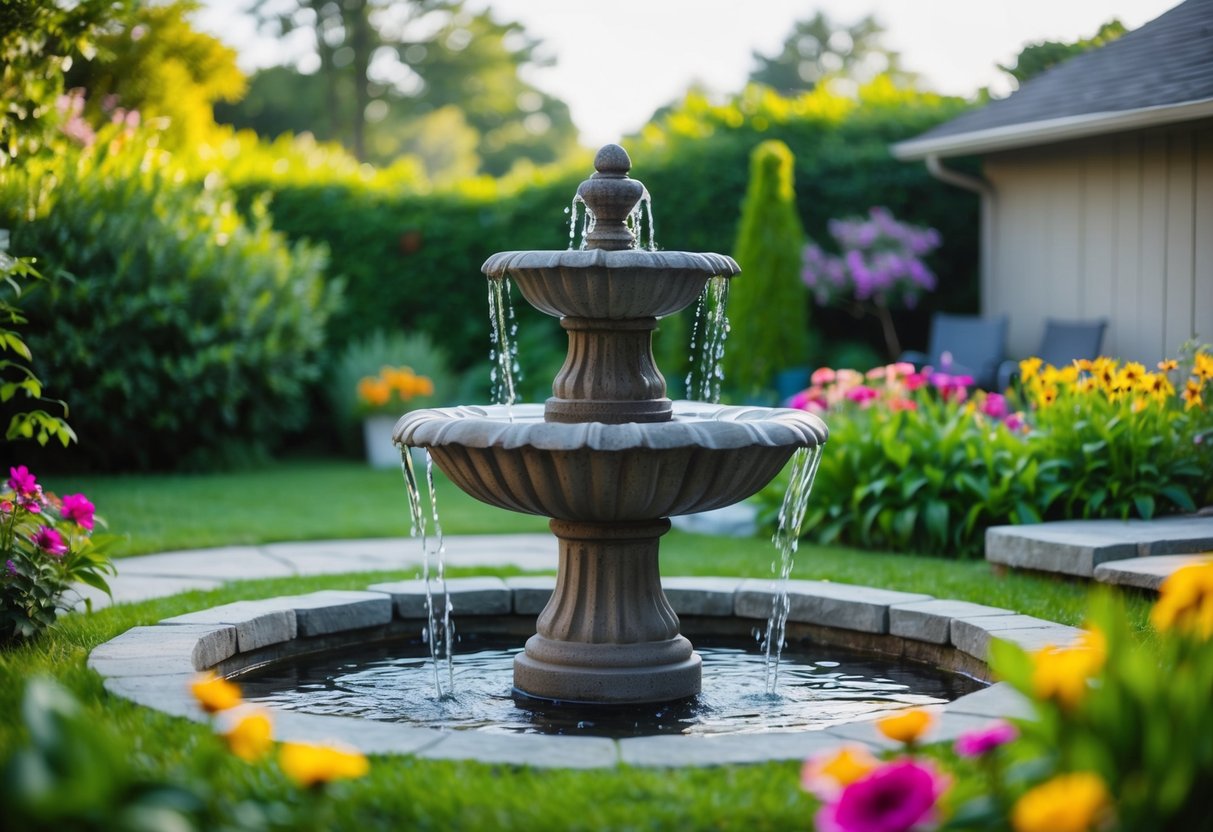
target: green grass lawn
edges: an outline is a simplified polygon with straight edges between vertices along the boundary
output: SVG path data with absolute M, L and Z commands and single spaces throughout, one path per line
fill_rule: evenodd
M 127 774 L 191 785 L 222 807 L 245 801 L 277 808 L 280 829 L 391 829 L 662 830 L 666 829 L 769 830 L 808 828 L 815 803 L 799 789 L 796 762 L 692 770 L 549 771 L 392 757 L 374 759 L 369 777 L 335 786 L 323 796 L 300 794 L 289 786 L 273 762 L 248 765 L 231 756 L 210 729 L 110 698 L 85 663 L 89 650 L 131 627 L 226 602 L 322 589 L 362 588 L 370 582 L 412 576 L 400 572 L 236 582 L 213 592 L 196 592 L 69 617 L 29 644 L 0 653 L 0 761 L 29 738 L 17 718 L 24 681 L 37 674 L 55 678 L 80 699 L 85 717 L 108 737 Z M 409 533 L 404 491 L 399 475 L 345 462 L 311 461 L 279 464 L 264 470 L 223 475 L 132 477 L 48 477 L 45 485 L 60 493 L 83 491 L 94 501 L 114 532 L 130 536 L 124 554 L 273 540 L 397 536 Z M 893 588 L 1007 607 L 1070 624 L 1082 623 L 1088 591 L 1086 584 L 1025 574 L 996 575 L 985 563 L 805 545 L 799 553 L 793 576 Z M 775 553 L 768 540 L 714 538 L 673 531 L 661 541 L 664 574 L 770 577 Z M 439 487 L 443 524 L 448 534 L 544 531 L 547 521 L 483 507 L 444 482 Z M 1147 601 L 1137 596 L 1127 598 L 1127 612 L 1137 629 L 1146 631 Z M 476 574 L 515 574 L 517 570 L 479 569 Z M 948 766 L 955 763 L 944 750 L 939 752 Z

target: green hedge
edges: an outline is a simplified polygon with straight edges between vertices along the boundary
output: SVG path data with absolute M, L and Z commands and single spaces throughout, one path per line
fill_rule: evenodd
M 325 255 L 320 247 L 302 242 L 290 246 L 270 225 L 264 210 L 254 207 L 242 218 L 227 190 L 195 185 L 169 155 L 156 150 L 154 132 L 125 135 L 105 134 L 91 150 L 67 151 L 52 161 L 11 168 L 0 181 L 0 224 L 11 226 L 13 247 L 39 256 L 39 267 L 53 279 L 49 290 L 31 298 L 29 346 L 47 361 L 44 381 L 72 404 L 71 421 L 80 439 L 70 464 L 110 469 L 207 468 L 264 454 L 306 423 L 308 386 L 320 378 L 319 354 L 340 287 L 324 283 Z

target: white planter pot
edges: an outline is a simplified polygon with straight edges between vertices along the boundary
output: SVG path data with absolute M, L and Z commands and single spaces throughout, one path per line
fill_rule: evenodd
M 363 424 L 364 445 L 368 464 L 375 468 L 398 468 L 401 464 L 400 450 L 392 443 L 392 430 L 399 417 L 388 415 L 373 415 L 365 418 Z M 414 466 L 420 476 L 424 470 L 425 462 L 425 451 L 421 448 L 412 448 Z

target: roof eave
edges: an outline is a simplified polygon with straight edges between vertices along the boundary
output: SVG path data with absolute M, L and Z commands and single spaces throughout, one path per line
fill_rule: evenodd
M 893 157 L 904 161 L 921 160 L 929 156 L 946 157 L 981 154 L 1051 143 L 1204 118 L 1213 116 L 1213 97 L 1200 100 L 1120 111 L 1095 113 L 1011 125 L 934 138 L 908 140 L 891 145 Z

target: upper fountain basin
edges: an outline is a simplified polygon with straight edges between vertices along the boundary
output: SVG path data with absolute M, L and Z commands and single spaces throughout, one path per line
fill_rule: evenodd
M 687 307 L 698 298 L 709 278 L 717 275 L 731 277 L 739 273 L 739 267 L 730 257 L 718 254 L 656 251 L 587 249 L 581 250 L 503 252 L 492 255 L 482 266 L 482 271 L 491 278 L 511 277 L 531 306 L 553 316 L 601 319 L 635 319 L 671 315 Z
M 698 512 L 729 505 L 753 495 L 776 476 L 797 448 L 815 447 L 825 442 L 828 432 L 824 422 L 808 412 L 789 409 L 730 407 L 683 401 L 674 403 L 674 417 L 670 422 L 639 424 L 568 423 L 544 422 L 542 405 L 441 408 L 411 412 L 400 419 L 393 432 L 398 445 L 427 448 L 438 467 L 460 488 L 477 499 L 502 508 L 565 520 L 589 522 L 630 522 Z

